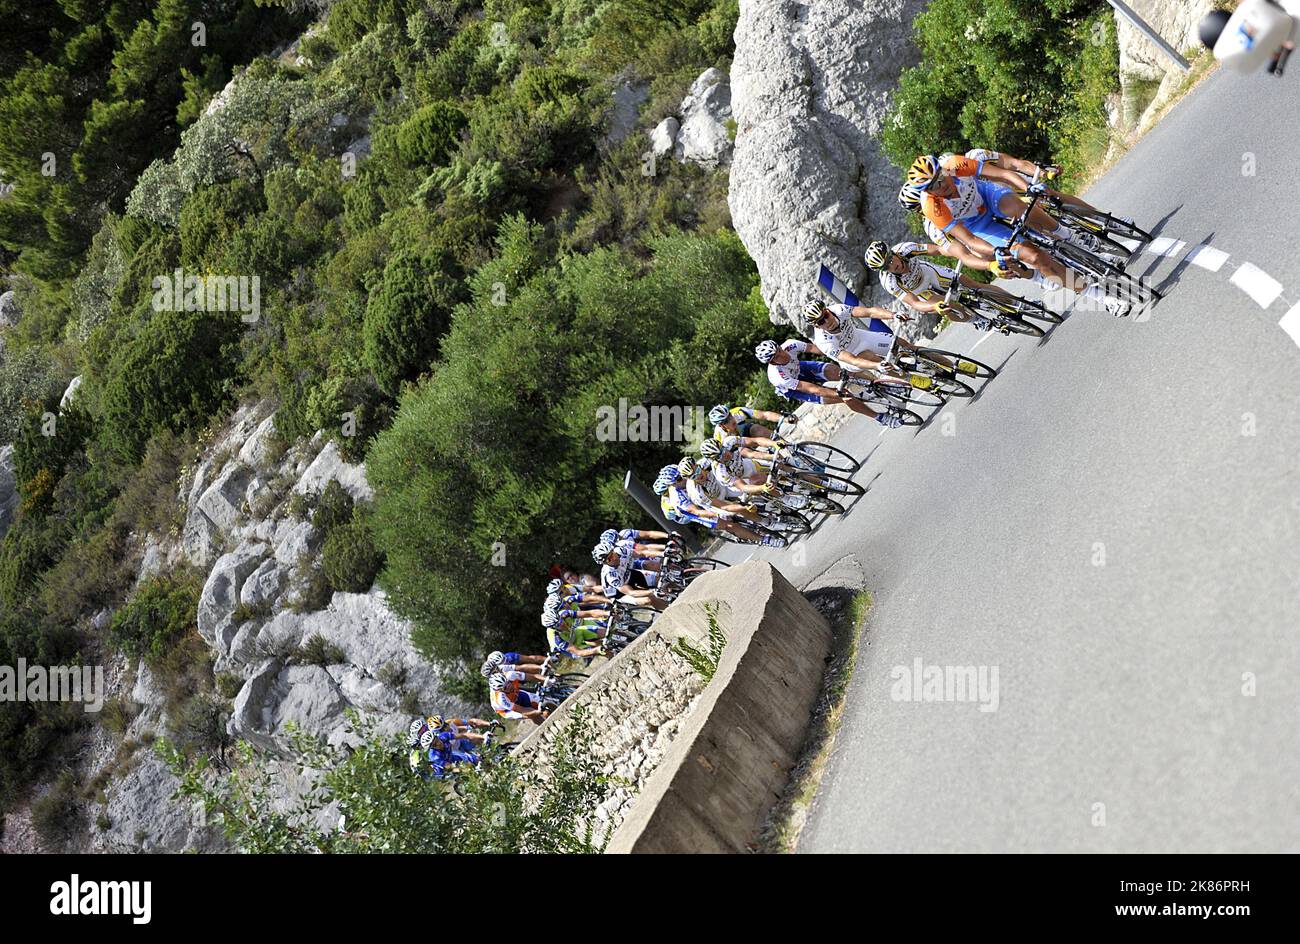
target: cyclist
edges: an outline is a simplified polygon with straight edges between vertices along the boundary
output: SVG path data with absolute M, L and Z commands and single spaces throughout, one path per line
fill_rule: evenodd
M 1025 159 L 1018 158 L 1004 152 L 978 148 L 966 151 L 964 156 L 980 164 L 981 176 L 986 165 L 994 165 L 1018 177 L 1022 182 L 1014 187 L 1019 193 L 1028 191 L 1034 176 L 1038 174 L 1040 181 L 1052 181 L 1061 174 L 1061 167 L 1053 165 L 1044 165 Z M 1054 189 L 1047 188 L 1046 193 L 1060 199 L 1063 204 L 1081 213 L 1101 215 L 1105 212 L 1088 203 L 1078 196 Z M 1088 241 L 1092 234 L 1076 231 L 1077 235 L 1084 238 L 1081 244 L 1095 251 L 1109 252 L 1104 245 L 1092 241 L 1096 248 Z M 941 162 L 955 156 L 949 153 L 941 156 Z M 1132 217 L 1118 217 L 1125 222 L 1133 224 Z
M 791 339 L 778 346 L 774 341 L 765 340 L 756 347 L 755 354 L 760 363 L 767 365 L 768 378 L 779 395 L 791 400 L 827 404 L 843 403 L 855 412 L 869 417 L 889 428 L 896 428 L 902 424 L 902 418 L 890 411 L 877 412 L 856 398 L 843 396 L 837 391 L 827 386 L 825 382 L 838 382 L 843 375 L 838 364 L 801 359 L 799 355 L 807 353 L 817 356 L 827 356 L 814 344 Z
M 624 595 L 632 597 L 639 605 L 654 605 L 653 589 L 657 582 L 658 572 L 663 554 L 662 546 L 640 553 L 634 539 L 611 541 L 603 538 L 592 549 L 593 560 L 601 566 L 600 578 L 604 595 L 610 599 L 615 600 Z
M 719 441 L 728 436 L 773 438 L 779 425 L 787 417 L 778 413 L 746 407 L 730 407 L 724 404 L 717 404 L 709 411 L 708 420 L 713 426 L 713 437 Z
M 953 157 L 943 166 L 935 155 L 921 155 L 908 170 L 908 182 L 922 191 L 922 214 L 938 228 L 963 243 L 973 252 L 994 263 L 989 269 L 1001 277 L 1003 260 L 1011 256 L 1040 272 L 1053 285 L 1066 287 L 1103 306 L 1116 317 L 1127 314 L 1130 306 L 1123 300 L 1107 296 L 1100 286 L 1067 269 L 1060 261 L 1030 242 L 1022 241 L 1008 247 L 1012 227 L 998 218 L 1013 219 L 1024 213 L 1025 205 L 1012 190 L 1019 178 L 1010 171 L 981 164 L 964 157 Z M 1076 234 L 1036 207 L 1029 217 L 1030 225 L 1052 239 L 1078 242 Z M 981 166 L 986 170 L 983 176 L 976 176 Z
M 740 450 L 730 443 L 722 443 L 713 438 L 702 442 L 700 449 L 702 457 L 709 465 L 709 470 L 714 480 L 732 496 L 775 494 L 775 486 L 769 486 L 769 472 L 765 471 L 753 460 L 742 455 Z
M 828 385 L 841 380 L 843 374 L 839 364 L 799 358 L 801 354 L 809 354 L 823 358 L 830 358 L 820 347 L 793 338 L 777 347 L 775 341 L 764 341 L 754 348 L 754 355 L 761 364 L 767 364 L 767 378 L 782 397 L 807 403 L 842 403 L 855 413 L 861 413 L 889 429 L 895 429 L 902 425 L 902 417 L 891 411 L 880 412 L 873 410 L 856 397 L 846 397 Z
M 873 375 L 887 382 L 906 384 L 911 382 L 907 376 L 897 372 L 886 362 L 896 347 L 914 351 L 915 345 L 895 335 L 885 325 L 869 322 L 870 327 L 863 327 L 854 317 L 874 318 L 878 323 L 881 312 L 893 319 L 894 313 L 886 309 L 866 306 L 851 307 L 843 304 L 828 305 L 815 298 L 806 305 L 801 314 L 801 330 L 821 350 L 850 372 Z M 918 376 L 915 381 L 919 388 L 929 386 L 929 380 Z M 907 320 L 905 315 L 898 315 L 899 320 Z
M 498 715 L 507 720 L 527 719 L 539 725 L 545 720 L 540 710 L 540 702 L 535 695 L 522 688 L 523 674 L 518 672 L 498 672 L 489 677 L 490 705 Z
M 968 322 L 978 330 L 992 330 L 996 326 L 991 320 L 966 310 L 961 306 L 944 301 L 944 297 L 957 273 L 954 269 L 926 260 L 924 256 L 941 254 L 943 250 L 936 244 L 904 241 L 891 247 L 877 239 L 869 245 L 864 258 L 867 267 L 878 272 L 880 282 L 885 291 L 917 311 L 938 313 L 958 322 Z M 960 281 L 962 285 L 1005 297 L 1006 303 L 1015 303 L 1015 297 L 997 286 L 980 284 L 962 274 Z
M 973 252 L 963 243 L 944 232 L 928 219 L 922 216 L 922 224 L 930 243 L 937 247 L 941 254 L 961 261 L 967 269 L 989 271 L 995 268 L 995 260 L 985 258 Z M 1008 257 L 1005 261 L 1000 273 L 1002 277 L 1027 279 L 1046 288 L 1052 287 L 1044 279 L 1042 273 L 1027 267 L 1014 258 Z M 899 190 L 899 204 L 907 212 L 921 213 L 921 199 L 924 192 L 905 182 Z
M 685 524 L 697 524 L 709 530 L 717 530 L 726 532 L 744 540 L 778 548 L 786 546 L 786 540 L 781 536 L 757 533 L 725 517 L 712 508 L 695 504 L 686 492 L 686 481 L 675 464 L 662 468 L 652 490 L 661 497 L 661 510 L 669 520 Z
M 686 456 L 677 463 L 679 473 L 685 478 L 687 495 L 696 505 L 730 515 L 742 517 L 754 523 L 759 523 L 758 516 L 752 508 L 730 500 L 734 495 L 731 489 L 716 476 L 713 463 L 706 457 L 697 462 L 693 457 Z
M 575 659 L 587 659 L 600 653 L 607 629 L 604 621 L 583 620 L 570 617 L 559 621 L 545 629 L 550 653 Z
M 528 676 L 539 676 L 541 671 L 540 665 L 545 661 L 543 656 L 524 655 L 514 652 L 493 651 L 487 657 L 481 666 L 481 675 L 486 678 L 499 671 L 508 670 L 518 671 Z

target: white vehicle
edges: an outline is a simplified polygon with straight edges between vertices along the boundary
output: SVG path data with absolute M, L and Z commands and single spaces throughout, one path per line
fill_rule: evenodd
M 1218 60 L 1234 71 L 1244 74 L 1254 72 L 1267 65 L 1268 71 L 1280 76 L 1284 70 L 1286 61 L 1294 47 L 1300 15 L 1300 0 L 1244 0 L 1230 16 L 1226 11 L 1213 11 L 1203 19 L 1200 26 L 1200 38 Z

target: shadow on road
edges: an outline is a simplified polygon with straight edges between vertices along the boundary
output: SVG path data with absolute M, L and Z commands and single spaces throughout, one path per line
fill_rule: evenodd
M 999 364 L 994 367 L 998 375 L 982 382 L 974 396 L 967 401 L 970 405 L 979 401 L 992 383 L 998 379 L 1007 363 L 1018 353 L 1019 349 L 1018 347 L 1011 350 L 1005 359 Z
M 1179 283 L 1182 274 L 1191 264 L 1190 258 L 1193 251 L 1200 246 L 1209 245 L 1217 233 L 1212 231 L 1190 247 L 1177 264 L 1157 287 L 1156 291 L 1164 295 L 1168 289 Z

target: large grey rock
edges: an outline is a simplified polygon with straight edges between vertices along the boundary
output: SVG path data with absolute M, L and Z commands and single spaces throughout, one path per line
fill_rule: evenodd
M 273 449 L 276 436 L 275 429 L 275 417 L 272 413 L 264 419 L 253 431 L 239 451 L 239 459 L 246 465 L 256 469 L 265 469 Z
M 15 327 L 21 319 L 21 310 L 14 291 L 10 290 L 0 294 L 0 327 Z
M 651 150 L 657 156 L 665 156 L 674 150 L 677 136 L 680 127 L 680 123 L 677 118 L 670 116 L 663 119 L 650 133 Z
M 248 485 L 254 474 L 252 469 L 240 462 L 232 462 L 223 469 L 197 502 L 197 508 L 222 534 L 229 534 L 235 531 L 246 508 Z
M 138 665 L 135 684 L 131 693 L 130 700 L 138 705 L 158 707 L 164 704 L 166 699 L 154 675 L 145 662 L 141 660 Z
M 201 593 L 197 613 L 197 627 L 202 637 L 212 646 L 222 652 L 228 651 L 235 627 L 232 616 L 244 581 L 259 565 L 271 549 L 264 543 L 240 545 L 217 560 L 209 573 Z
M 270 607 L 280 596 L 286 583 L 286 569 L 272 557 L 265 560 L 247 577 L 240 590 L 240 602 L 247 607 L 257 608 L 262 607 Z
M 245 739 L 265 749 L 277 750 L 277 746 L 267 733 L 270 722 L 269 706 L 273 704 L 270 694 L 284 664 L 280 659 L 269 659 L 259 665 L 247 679 L 233 701 L 229 730 L 231 734 Z
M 1198 25 L 1203 16 L 1218 5 L 1216 0 L 1128 0 L 1129 6 L 1152 26 L 1156 32 L 1179 51 L 1200 47 L 1198 32 Z M 1161 79 L 1168 73 L 1179 71 L 1176 65 L 1161 52 L 1159 48 L 1123 17 L 1116 17 L 1121 76 L 1133 76 L 1149 80 Z
M 19 496 L 16 486 L 16 479 L 14 469 L 14 446 L 7 444 L 0 447 L 0 538 L 4 535 L 11 523 L 19 502 Z
M 877 142 L 891 93 L 901 71 L 918 59 L 911 38 L 912 20 L 925 6 L 924 0 L 879 0 L 868 5 L 848 0 L 823 0 L 815 4 L 783 0 L 756 0 L 742 4 L 736 31 L 736 53 L 731 72 L 732 107 L 738 127 L 730 176 L 729 204 L 734 226 L 759 268 L 764 299 L 775 321 L 786 321 L 815 294 L 818 265 L 823 262 L 861 289 L 866 285 L 860 256 L 871 238 L 900 239 L 908 232 L 896 198 L 902 174 L 888 162 Z
M 82 375 L 77 375 L 71 379 L 60 400 L 59 407 L 60 412 L 67 408 L 74 398 L 82 383 L 83 379 Z
M 212 852 L 225 850 L 228 846 L 219 828 L 206 824 L 201 811 L 190 801 L 177 799 L 175 795 L 179 782 L 159 756 L 143 749 L 137 753 L 129 770 L 123 778 L 110 784 L 106 789 L 108 829 L 96 840 L 107 851 L 135 851 L 173 853 L 189 851 Z
M 731 160 L 732 145 L 728 123 L 732 117 L 731 87 L 727 75 L 717 68 L 709 68 L 697 78 L 690 88 L 680 107 L 681 123 L 675 138 L 674 154 L 679 160 L 692 162 L 708 167 L 716 167 Z
M 355 501 L 370 501 L 374 494 L 366 480 L 364 465 L 347 463 L 339 454 L 336 443 L 330 440 L 303 473 L 292 491 L 302 494 L 320 493 L 330 480 L 337 481 Z
M 314 554 L 320 544 L 321 536 L 308 520 L 289 524 L 288 530 L 278 537 L 274 554 L 277 561 L 286 566 L 293 565 L 302 558 Z

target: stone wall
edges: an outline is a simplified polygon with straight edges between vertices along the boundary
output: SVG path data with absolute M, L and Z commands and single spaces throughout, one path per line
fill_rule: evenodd
M 580 708 L 606 771 L 624 782 L 594 814 L 600 832 L 611 836 L 610 852 L 741 852 L 756 839 L 761 823 L 800 752 L 831 644 L 831 630 L 813 606 L 767 562 L 752 561 L 699 578 L 644 635 L 594 673 L 582 688 L 526 739 L 520 751 L 543 766 L 557 736 Z M 674 641 L 684 636 L 700 650 L 707 650 L 711 610 L 728 641 L 712 681 L 706 684 L 677 650 Z

